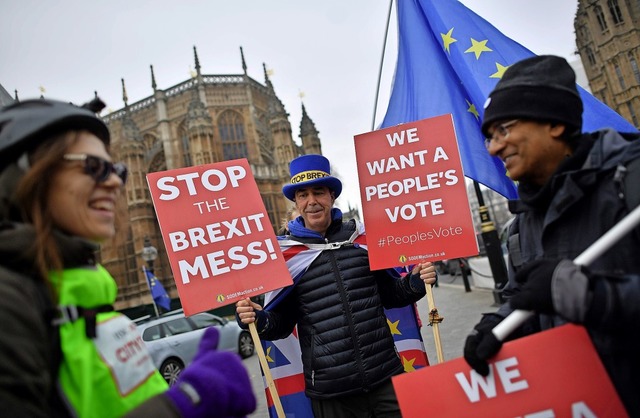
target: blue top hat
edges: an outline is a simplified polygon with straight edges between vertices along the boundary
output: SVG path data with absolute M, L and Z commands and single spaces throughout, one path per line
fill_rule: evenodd
M 321 155 L 310 154 L 297 157 L 290 162 L 290 173 L 291 177 L 290 184 L 283 185 L 283 193 L 289 200 L 294 201 L 296 190 L 303 188 L 326 186 L 335 193 L 336 199 L 342 191 L 342 184 L 339 179 L 330 175 L 330 164 L 327 158 Z

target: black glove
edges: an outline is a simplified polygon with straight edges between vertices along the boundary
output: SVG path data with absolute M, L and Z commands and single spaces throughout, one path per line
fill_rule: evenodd
M 523 284 L 519 292 L 511 297 L 509 301 L 511 308 L 516 309 L 531 310 L 539 313 L 550 314 L 556 313 L 553 306 L 551 283 L 553 274 L 558 265 L 563 260 L 555 259 L 539 259 L 531 262 L 523 266 L 516 274 L 515 279 L 517 282 Z
M 489 368 L 487 360 L 495 355 L 499 351 L 502 346 L 502 342 L 497 339 L 491 331 L 503 319 L 496 315 L 490 314 L 484 316 L 480 322 L 476 325 L 465 341 L 464 352 L 464 357 L 467 363 L 478 373 L 483 376 L 489 375 Z

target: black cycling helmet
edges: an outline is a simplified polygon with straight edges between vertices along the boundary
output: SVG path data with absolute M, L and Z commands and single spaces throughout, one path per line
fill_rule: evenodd
M 108 145 L 110 141 L 110 135 L 107 127 L 103 121 L 96 116 L 95 111 L 99 111 L 101 107 L 95 103 L 97 99 L 104 108 L 104 104 L 97 98 L 92 102 L 80 107 L 72 104 L 54 100 L 44 99 L 37 99 L 27 100 L 12 104 L 0 109 L 0 171 L 17 159 L 25 152 L 33 149 L 43 141 L 52 136 L 68 130 L 87 130 L 95 135 Z

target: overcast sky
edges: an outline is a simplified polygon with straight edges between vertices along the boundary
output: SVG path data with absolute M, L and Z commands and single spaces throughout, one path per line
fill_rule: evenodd
M 134 0 L 87 1 L 83 0 L 5 0 L 0 3 L 0 82 L 11 95 L 17 90 L 21 99 L 39 97 L 43 87 L 45 97 L 81 103 L 91 98 L 95 90 L 113 111 L 123 107 L 120 79 L 125 79 L 130 104 L 152 95 L 149 65 L 153 65 L 158 88 L 167 89 L 189 78 L 194 67 L 193 46 L 197 47 L 202 74 L 242 74 L 239 47 L 243 47 L 249 76 L 264 83 L 262 64 L 272 71 L 270 78 L 290 117 L 294 140 L 299 143 L 298 138 L 302 101 L 320 133 L 324 152 L 345 183 L 343 196 L 338 202 L 342 209 L 360 204 L 353 141 L 354 135 L 370 131 L 373 123 L 374 104 L 389 5 L 389 0 L 244 0 L 156 0 L 152 1 Z M 538 54 L 555 54 L 574 60 L 575 42 L 573 24 L 578 0 L 462 0 L 464 4 L 489 21 L 506 35 Z M 397 28 L 394 2 L 378 101 L 375 126 L 381 122 L 387 105 L 396 59 Z

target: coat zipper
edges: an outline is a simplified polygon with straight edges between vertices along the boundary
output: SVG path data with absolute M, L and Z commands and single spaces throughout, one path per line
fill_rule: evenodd
M 353 321 L 352 309 L 347 301 L 347 297 L 342 276 L 338 267 L 333 251 L 328 252 L 335 275 L 344 310 L 348 322 L 349 328 L 354 346 L 354 351 L 358 374 L 361 375 L 361 379 L 364 383 L 365 377 L 363 371 L 363 365 L 361 353 Z M 325 240 L 328 244 L 328 241 L 325 237 Z M 313 380 L 313 371 L 312 373 L 312 382 Z

